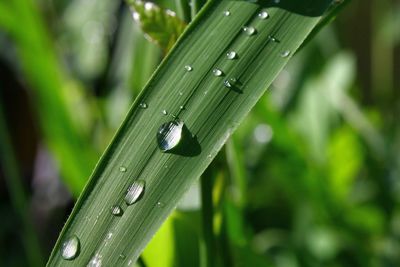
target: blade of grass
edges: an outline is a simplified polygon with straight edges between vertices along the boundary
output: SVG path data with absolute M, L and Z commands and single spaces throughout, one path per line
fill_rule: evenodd
M 28 260 L 29 266 L 43 266 L 45 260 L 44 259 L 43 254 L 39 247 L 41 247 L 29 214 L 29 207 L 25 190 L 22 183 L 16 158 L 12 147 L 10 138 L 7 129 L 5 120 L 1 106 L 0 107 L 0 162 L 2 166 L 7 187 L 11 200 L 11 202 L 15 212 L 17 212 L 22 224 L 22 231 L 21 235 L 23 238 L 23 243 Z
M 325 0 L 305 1 L 282 1 L 278 4 L 260 1 L 256 3 L 223 0 L 209 2 L 190 25 L 136 100 L 113 141 L 101 159 L 65 226 L 48 262 L 48 266 L 79 266 L 88 264 L 92 258 L 101 258 L 103 266 L 129 265 L 136 260 L 145 246 L 188 188 L 203 172 L 244 117 L 262 95 L 293 53 L 316 24 L 330 2 Z M 162 124 L 173 120 L 183 121 L 187 132 L 182 139 L 181 149 L 168 153 L 162 153 L 157 147 L 156 134 Z M 60 254 L 63 242 L 74 235 L 80 239 L 81 248 L 76 258 L 71 261 L 64 260 Z M 146 181 L 144 193 L 137 203 L 127 206 L 124 201 L 127 188 L 138 179 Z M 109 212 L 112 205 L 121 205 L 124 214 L 118 218 Z M 248 35 L 242 31 L 242 26 L 251 25 L 257 29 L 254 35 Z M 260 19 L 258 15 L 263 8 L 270 12 L 267 20 Z M 234 60 L 226 59 L 226 52 L 232 50 L 238 54 Z M 214 76 L 212 70 L 219 67 L 225 76 Z M 224 10 L 230 10 L 231 16 L 224 16 Z M 184 70 L 186 65 L 191 65 L 191 71 Z M 227 88 L 226 79 L 234 85 Z

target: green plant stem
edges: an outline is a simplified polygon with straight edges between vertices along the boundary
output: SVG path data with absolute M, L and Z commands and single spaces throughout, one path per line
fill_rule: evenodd
M 17 213 L 23 226 L 23 243 L 27 256 L 29 266 L 44 266 L 44 258 L 40 248 L 40 244 L 33 225 L 31 224 L 32 220 L 29 215 L 29 208 L 26 194 L 22 184 L 17 162 L 7 130 L 6 124 L 2 109 L 0 106 L 0 161 L 4 174 L 6 184 L 13 208 Z
M 205 172 L 201 178 L 201 197 L 202 209 L 203 243 L 203 250 L 204 256 L 202 259 L 203 261 L 201 265 L 203 267 L 213 267 L 216 258 L 215 251 L 215 240 L 213 230 L 213 218 L 214 212 L 212 195 L 213 187 L 213 179 L 216 173 L 213 163 Z

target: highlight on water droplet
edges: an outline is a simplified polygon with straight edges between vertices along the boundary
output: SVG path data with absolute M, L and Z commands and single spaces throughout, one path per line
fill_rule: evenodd
M 269 17 L 269 13 L 268 12 L 264 10 L 265 11 L 261 11 L 258 15 L 259 18 L 262 19 L 267 19 Z
M 277 40 L 273 35 L 269 35 L 268 38 L 270 40 L 273 42 L 277 42 Z
M 227 10 L 226 10 L 223 12 L 224 16 L 230 16 L 231 14 L 231 12 Z
M 112 215 L 117 216 L 121 216 L 122 214 L 122 210 L 120 206 L 119 205 L 115 205 L 111 207 L 111 211 Z
M 183 122 L 174 120 L 163 124 L 160 127 L 157 133 L 157 144 L 161 151 L 165 152 L 170 150 L 176 147 L 179 143 L 182 137 L 182 132 L 184 124 Z
M 244 28 L 243 26 L 243 31 L 249 36 L 254 35 L 256 33 L 256 29 L 254 27 L 250 26 L 245 26 Z
M 79 238 L 75 235 L 73 235 L 64 242 L 61 247 L 61 254 L 63 259 L 68 260 L 72 260 L 78 256 L 80 248 L 80 243 Z
M 165 115 L 168 115 L 168 112 L 165 110 L 164 110 L 161 112 Z
M 126 172 L 127 170 L 128 169 L 124 166 L 120 166 L 119 169 L 120 172 Z
M 149 106 L 145 103 L 143 102 L 139 104 L 139 107 L 143 109 L 145 109 Z
M 280 55 L 281 57 L 285 58 L 289 56 L 291 52 L 288 50 L 283 51 Z
M 145 181 L 143 180 L 136 180 L 130 185 L 128 189 L 124 199 L 127 205 L 131 205 L 137 202 L 143 193 L 145 188 Z
M 162 208 L 166 205 L 162 202 L 161 201 L 157 202 L 156 206 L 158 207 L 156 208 Z
M 237 53 L 234 51 L 228 51 L 226 55 L 228 59 L 232 60 L 236 58 L 237 57 Z
M 184 110 L 185 108 L 182 104 L 180 107 L 181 110 Z
M 217 68 L 216 68 L 212 70 L 214 71 L 213 72 L 214 76 L 222 76 L 223 74 L 222 70 L 221 70 Z
M 101 267 L 102 265 L 102 256 L 96 253 L 96 255 L 92 257 L 88 264 L 87 263 L 87 267 Z
M 237 78 L 233 77 L 231 79 L 230 77 L 230 82 L 233 84 L 237 83 L 238 79 L 237 81 Z
M 191 72 L 193 69 L 193 67 L 189 65 L 187 65 L 184 67 L 187 72 Z

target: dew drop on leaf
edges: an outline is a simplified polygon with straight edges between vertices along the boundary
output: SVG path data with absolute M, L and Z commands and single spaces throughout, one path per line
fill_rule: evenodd
M 232 83 L 231 85 L 230 81 L 226 80 L 224 82 L 224 86 L 228 88 L 232 88 Z
M 112 215 L 117 216 L 123 215 L 122 214 L 122 210 L 120 206 L 119 205 L 115 205 L 111 207 L 111 211 Z
M 288 50 L 283 51 L 280 55 L 281 55 L 281 57 L 285 58 L 289 56 L 290 55 L 290 51 Z
M 189 65 L 187 65 L 184 67 L 187 72 L 191 72 L 193 69 L 193 67 Z
M 243 31 L 249 36 L 254 35 L 256 33 L 256 29 L 254 27 L 250 26 L 245 26 L 247 27 L 243 27 Z
M 226 55 L 228 59 L 232 60 L 236 58 L 237 57 L 237 53 L 234 51 L 229 51 Z
M 149 106 L 145 103 L 143 102 L 139 104 L 139 107 L 143 109 L 145 109 Z
M 227 10 L 223 12 L 224 16 L 230 16 L 231 14 L 231 12 Z
M 75 235 L 74 235 L 69 238 L 62 244 L 61 251 L 62 258 L 66 260 L 73 260 L 79 254 L 80 246 L 80 242 L 77 236 Z
M 220 69 L 216 68 L 217 69 L 213 69 L 213 74 L 216 76 L 222 76 L 223 73 Z
M 144 191 L 145 185 L 145 181 L 143 180 L 137 180 L 130 185 L 128 189 L 124 199 L 127 205 L 131 205 L 137 202 L 143 193 Z
M 127 170 L 128 169 L 124 166 L 120 166 L 119 169 L 120 172 L 126 172 Z
M 259 18 L 262 19 L 266 19 L 270 16 L 269 15 L 267 11 L 261 11 L 258 15 Z
M 183 122 L 178 121 L 174 120 L 176 121 L 172 121 L 162 124 L 159 129 L 157 133 L 157 144 L 161 151 L 165 152 L 170 150 L 176 147 L 179 143 L 182 137 L 183 123 Z

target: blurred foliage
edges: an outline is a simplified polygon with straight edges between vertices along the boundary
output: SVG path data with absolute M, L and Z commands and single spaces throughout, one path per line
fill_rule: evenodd
M 148 267 L 167 266 L 276 266 L 280 267 L 315 266 L 400 266 L 400 260 L 400 90 L 400 36 L 399 32 L 400 2 L 387 0 L 351 1 L 333 23 L 321 30 L 293 59 L 277 78 L 272 86 L 231 139 L 199 183 L 193 187 L 144 252 L 141 263 Z M 129 9 L 123 2 L 82 0 L 64 1 L 42 0 L 12 0 L 0 2 L 0 102 L 5 121 L 1 136 L 0 225 L 0 266 L 34 266 L 42 260 L 32 257 L 35 235 L 39 237 L 43 252 L 48 254 L 70 209 L 73 196 L 77 196 L 101 152 L 105 149 L 130 105 L 162 58 L 162 51 L 147 40 L 132 19 Z M 192 17 L 204 1 L 194 1 L 191 7 L 186 1 L 154 1 L 163 8 L 175 10 L 184 22 Z M 215 260 L 210 263 L 205 255 L 212 256 Z M 34 231 L 30 226 L 29 217 L 36 227 Z

